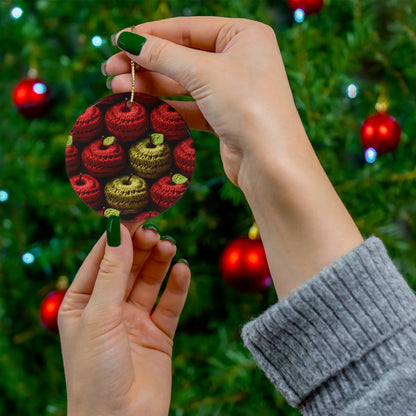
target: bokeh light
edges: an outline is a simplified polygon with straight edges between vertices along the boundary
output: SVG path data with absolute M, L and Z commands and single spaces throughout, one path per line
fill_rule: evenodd
M 23 10 L 19 7 L 14 7 L 11 11 L 10 13 L 11 17 L 15 19 L 19 19 L 23 14 Z
M 377 153 L 375 149 L 370 147 L 371 148 L 366 149 L 365 154 L 365 158 L 367 163 L 374 163 L 377 157 Z

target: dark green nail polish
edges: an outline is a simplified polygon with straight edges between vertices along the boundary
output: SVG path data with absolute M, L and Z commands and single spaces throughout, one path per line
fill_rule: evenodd
M 178 264 L 180 262 L 185 263 L 189 268 L 189 263 L 186 259 L 182 258 L 178 260 Z
M 120 245 L 121 244 L 120 227 L 120 218 L 119 216 L 111 215 L 108 220 L 107 225 L 107 239 L 108 245 L 112 247 L 116 247 Z
M 176 241 L 173 237 L 169 236 L 163 236 L 162 235 L 161 240 L 167 240 L 171 242 L 175 245 L 176 245 Z
M 110 91 L 112 88 L 112 79 L 115 77 L 111 76 L 107 78 L 106 82 L 106 86 Z
M 106 68 L 107 60 L 101 63 L 101 72 L 104 76 L 108 76 L 108 74 Z
M 143 46 L 147 39 L 143 37 L 134 33 L 125 31 L 120 34 L 117 41 L 117 46 L 122 49 L 134 55 L 139 55 Z
M 146 230 L 146 229 L 150 229 L 156 231 L 158 234 L 159 232 L 159 230 L 157 226 L 153 224 L 147 223 L 142 226 L 142 228 Z

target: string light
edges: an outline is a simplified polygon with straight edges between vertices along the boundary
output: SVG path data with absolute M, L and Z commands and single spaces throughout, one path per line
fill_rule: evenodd
M 91 41 L 92 45 L 96 47 L 100 47 L 103 43 L 103 41 L 101 37 L 97 35 L 95 36 L 91 39 Z
M 347 88 L 347 94 L 348 98 L 353 99 L 357 97 L 358 93 L 358 87 L 354 84 L 349 84 Z
M 375 149 L 371 147 L 367 149 L 366 148 L 365 154 L 365 158 L 367 163 L 374 163 L 377 157 L 377 153 Z
M 303 9 L 299 8 L 295 10 L 294 14 L 294 18 L 297 23 L 302 23 L 304 21 L 305 17 L 305 11 Z
M 0 202 L 6 202 L 8 200 L 9 196 L 8 192 L 5 190 L 0 190 Z
M 35 257 L 32 253 L 28 252 L 25 252 L 22 257 L 22 261 L 26 264 L 31 264 L 35 261 Z
M 23 10 L 19 7 L 14 7 L 11 11 L 10 13 L 11 17 L 15 19 L 19 19 L 23 14 Z
M 43 94 L 45 93 L 47 89 L 46 85 L 40 82 L 37 82 L 33 85 L 32 90 L 37 94 Z

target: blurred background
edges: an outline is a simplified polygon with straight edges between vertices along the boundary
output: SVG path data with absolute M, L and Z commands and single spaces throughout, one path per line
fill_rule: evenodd
M 416 289 L 416 162 L 416 61 L 416 0 L 410 0 L 311 0 L 136 0 L 112 1 L 0 0 L 0 396 L 0 415 L 66 415 L 65 383 L 58 335 L 52 330 L 62 282 L 71 281 L 84 258 L 105 228 L 105 219 L 90 209 L 77 197 L 68 180 L 65 168 L 65 148 L 69 132 L 76 119 L 89 105 L 110 94 L 99 65 L 117 50 L 110 43 L 110 36 L 125 27 L 152 20 L 182 15 L 214 15 L 255 19 L 271 25 L 276 32 L 298 108 L 311 141 L 330 178 L 365 237 L 375 235 L 382 238 L 395 262 L 410 284 Z M 175 236 L 178 246 L 177 258 L 183 257 L 189 260 L 193 274 L 191 289 L 175 342 L 173 367 L 174 379 L 171 415 L 298 415 L 273 388 L 243 346 L 240 336 L 241 326 L 277 300 L 272 287 L 261 290 L 267 268 L 260 255 L 251 267 L 243 267 L 247 273 L 235 276 L 229 261 L 219 262 L 229 244 L 244 258 L 250 258 L 250 240 L 247 236 L 253 222 L 252 215 L 239 190 L 227 181 L 220 161 L 218 139 L 210 134 L 192 132 L 195 141 L 197 161 L 191 185 L 184 196 L 174 207 L 150 221 L 158 226 L 162 234 Z M 253 282 L 248 292 L 241 289 L 248 278 Z M 52 291 L 56 296 L 43 303 Z

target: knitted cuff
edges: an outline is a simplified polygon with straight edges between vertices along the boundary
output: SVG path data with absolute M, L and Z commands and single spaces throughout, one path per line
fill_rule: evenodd
M 255 320 L 245 325 L 242 334 L 245 344 L 267 376 L 292 406 L 305 408 L 308 414 L 338 414 L 336 410 L 340 405 L 363 393 L 356 390 L 367 387 L 396 365 L 406 346 L 416 342 L 415 326 L 416 308 L 415 296 L 390 259 L 381 240 L 371 237 L 358 247 L 326 268 L 318 275 L 273 306 Z

